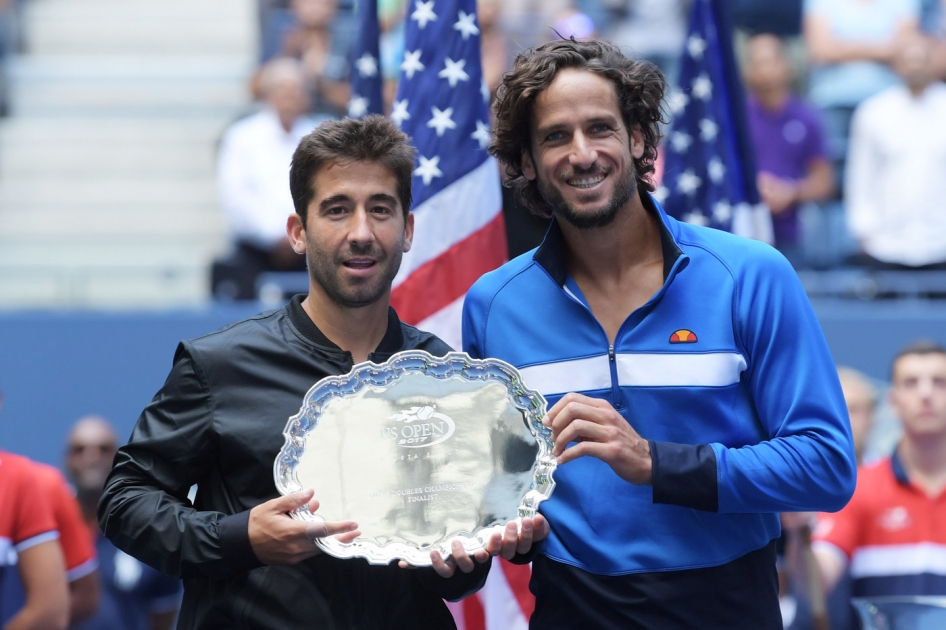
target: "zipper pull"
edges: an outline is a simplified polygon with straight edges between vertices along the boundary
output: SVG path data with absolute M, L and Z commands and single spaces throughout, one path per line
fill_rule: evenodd
M 614 346 L 613 344 L 609 344 L 608 352 L 609 360 L 612 362 L 616 361 L 615 360 L 615 355 Z

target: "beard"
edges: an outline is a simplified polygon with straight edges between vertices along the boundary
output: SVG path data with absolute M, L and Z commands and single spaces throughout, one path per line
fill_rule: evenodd
M 322 287 L 329 299 L 341 306 L 348 308 L 356 308 L 370 305 L 378 301 L 388 292 L 401 264 L 404 241 L 402 236 L 392 249 L 393 253 L 390 257 L 382 250 L 371 244 L 365 246 L 350 244 L 348 252 L 339 253 L 332 257 L 312 243 L 307 246 L 307 255 L 306 260 L 309 274 L 315 283 Z M 375 259 L 381 271 L 370 278 L 341 278 L 339 272 L 348 256 L 369 256 Z
M 632 197 L 637 192 L 637 173 L 632 161 L 628 169 L 619 177 L 609 199 L 596 210 L 581 212 L 567 202 L 558 188 L 545 182 L 541 178 L 537 178 L 539 190 L 543 198 L 551 207 L 554 215 L 566 221 L 578 229 L 588 229 L 604 227 L 612 223 L 620 210 Z M 591 169 L 575 169 L 572 175 L 594 175 L 604 170 L 596 164 Z M 578 199 L 583 202 L 582 197 L 579 192 Z

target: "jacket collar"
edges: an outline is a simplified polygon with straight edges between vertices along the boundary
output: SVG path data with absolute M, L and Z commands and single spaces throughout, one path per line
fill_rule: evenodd
M 301 334 L 314 343 L 321 346 L 344 351 L 328 338 L 324 334 L 314 323 L 305 311 L 301 304 L 306 294 L 299 294 L 292 297 L 287 307 L 290 319 Z M 388 311 L 388 321 L 386 333 L 377 347 L 372 354 L 392 354 L 401 350 L 404 342 L 401 323 L 394 309 L 389 306 Z
M 546 270 L 555 281 L 561 286 L 565 285 L 567 274 L 564 257 L 564 245 L 563 236 L 557 218 L 553 217 L 549 228 L 543 241 L 534 254 L 533 259 Z M 663 252 L 664 280 L 668 279 L 672 269 L 677 260 L 684 255 L 671 234 L 667 215 L 648 192 L 639 187 L 639 195 L 644 206 L 648 213 L 655 214 L 659 220 L 661 244 Z M 681 271 L 686 265 L 685 259 L 680 266 Z
M 890 458 L 890 462 L 895 479 L 900 484 L 906 486 L 910 486 L 910 481 L 908 475 L 898 452 L 898 448 L 895 448 Z

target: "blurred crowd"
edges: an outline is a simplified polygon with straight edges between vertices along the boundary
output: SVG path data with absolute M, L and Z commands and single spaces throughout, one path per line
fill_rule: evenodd
M 946 131 L 938 122 L 946 113 L 946 0 L 725 0 L 735 27 L 737 52 L 746 87 L 748 123 L 755 147 L 759 191 L 773 218 L 774 245 L 798 268 L 946 269 L 946 216 L 937 205 L 946 185 Z M 357 33 L 353 0 L 259 0 L 260 64 L 249 85 L 261 113 L 235 123 L 221 142 L 219 161 L 220 200 L 234 235 L 232 253 L 215 264 L 213 287 L 217 298 L 252 299 L 258 272 L 302 269 L 302 261 L 287 248 L 282 223 L 291 202 L 284 186 L 266 182 L 282 173 L 301 131 L 324 118 L 345 116 L 349 94 L 350 50 Z M 686 36 L 692 0 L 481 0 L 477 3 L 485 80 L 493 92 L 518 50 L 555 37 L 603 37 L 660 66 L 672 86 Z M 389 110 L 403 56 L 404 17 L 414 5 L 406 0 L 378 0 L 381 35 L 380 65 Z M 537 245 L 544 231 L 543 223 L 517 214 L 511 199 L 506 199 L 511 256 Z M 263 168 L 253 154 L 279 159 L 280 168 Z
M 112 427 L 104 418 L 89 416 L 78 419 L 69 432 L 62 460 L 62 473 L 58 468 L 0 450 L 0 623 L 0 627 L 12 630 L 69 628 L 73 630 L 170 630 L 175 624 L 182 594 L 181 580 L 168 577 L 117 549 L 100 531 L 95 510 L 119 443 Z

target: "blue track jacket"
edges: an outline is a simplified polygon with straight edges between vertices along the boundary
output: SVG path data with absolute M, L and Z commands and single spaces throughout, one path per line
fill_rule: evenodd
M 616 575 L 720 566 L 766 546 L 779 532 L 779 511 L 836 511 L 846 504 L 854 490 L 856 468 L 847 412 L 832 357 L 806 295 L 791 265 L 770 246 L 720 231 L 675 221 L 647 193 L 640 193 L 645 205 L 661 219 L 665 282 L 660 290 L 623 322 L 613 347 L 564 265 L 562 233 L 554 220 L 542 245 L 482 277 L 469 291 L 463 307 L 463 347 L 472 357 L 497 357 L 519 368 L 527 386 L 542 393 L 551 405 L 571 390 L 606 400 L 652 445 L 653 486 L 636 486 L 622 480 L 602 461 L 586 456 L 556 469 L 554 494 L 541 507 L 553 531 L 538 553 L 598 575 Z

